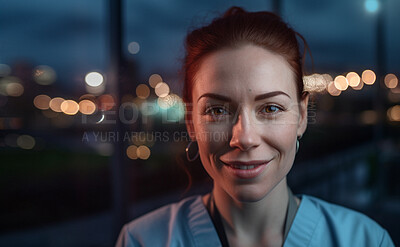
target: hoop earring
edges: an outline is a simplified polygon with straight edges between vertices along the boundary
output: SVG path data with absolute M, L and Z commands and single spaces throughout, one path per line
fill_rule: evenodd
M 300 140 L 302 136 L 298 136 L 296 140 L 296 154 L 298 152 L 300 143 L 299 144 L 299 140 Z
M 198 158 L 199 154 L 198 149 L 196 153 L 196 154 L 192 159 L 189 154 L 189 150 L 192 144 L 196 142 L 194 141 L 190 141 L 186 148 L 186 156 L 188 161 L 191 162 L 192 162 Z

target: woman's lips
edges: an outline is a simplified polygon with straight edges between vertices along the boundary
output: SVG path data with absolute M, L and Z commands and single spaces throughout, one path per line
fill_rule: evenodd
M 234 161 L 224 162 L 222 161 L 227 169 L 228 172 L 234 176 L 243 179 L 249 179 L 254 178 L 261 174 L 264 169 L 268 164 L 270 161 L 263 160 L 261 161 L 248 161 L 250 162 Z

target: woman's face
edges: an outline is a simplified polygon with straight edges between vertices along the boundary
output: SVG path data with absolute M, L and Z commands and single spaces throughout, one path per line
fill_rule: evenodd
M 307 123 L 307 98 L 299 102 L 294 76 L 289 65 L 283 57 L 258 46 L 252 45 L 244 45 L 238 48 L 228 48 L 213 53 L 204 58 L 194 79 L 192 121 L 187 123 L 188 130 L 197 142 L 202 163 L 209 175 L 213 178 L 216 189 L 221 189 L 237 200 L 245 202 L 261 200 L 285 177 L 292 167 L 296 151 L 296 138 L 304 133 Z

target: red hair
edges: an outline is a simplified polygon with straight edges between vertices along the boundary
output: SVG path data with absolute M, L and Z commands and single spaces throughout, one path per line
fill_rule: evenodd
M 290 66 L 294 73 L 299 97 L 299 101 L 304 96 L 303 91 L 303 62 L 302 56 L 299 50 L 299 46 L 296 35 L 303 40 L 305 48 L 308 47 L 303 37 L 286 24 L 280 17 L 273 13 L 265 11 L 259 12 L 248 12 L 239 7 L 231 7 L 220 17 L 215 19 L 208 25 L 192 31 L 187 35 L 185 44 L 186 54 L 183 68 L 184 74 L 183 100 L 188 107 L 192 102 L 192 91 L 194 83 L 194 78 L 203 59 L 210 53 L 229 47 L 238 47 L 245 44 L 252 44 L 257 45 L 284 57 Z

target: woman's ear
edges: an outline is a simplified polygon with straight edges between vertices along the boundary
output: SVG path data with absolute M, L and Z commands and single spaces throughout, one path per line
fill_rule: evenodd
M 302 136 L 306 130 L 308 122 L 308 110 L 309 94 L 308 92 L 304 92 L 300 100 L 299 110 L 300 110 L 299 120 L 299 124 L 297 134 L 298 136 Z

